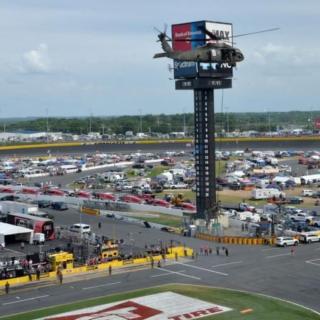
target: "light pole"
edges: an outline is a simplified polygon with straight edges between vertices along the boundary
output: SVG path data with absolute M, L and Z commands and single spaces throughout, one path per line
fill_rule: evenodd
M 183 110 L 183 131 L 185 137 L 186 135 L 186 126 L 185 111 L 185 107 Z
M 48 144 L 49 138 L 49 127 L 48 112 L 48 108 L 46 108 L 46 139 Z
M 139 110 L 139 116 L 140 120 L 139 123 L 140 129 L 139 129 L 142 134 L 142 112 L 140 108 Z

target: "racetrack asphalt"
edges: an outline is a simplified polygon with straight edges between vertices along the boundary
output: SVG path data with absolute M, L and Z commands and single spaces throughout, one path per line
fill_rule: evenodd
M 144 144 L 135 143 L 121 144 L 110 144 L 100 143 L 80 146 L 62 147 L 49 147 L 27 149 L 5 150 L 0 150 L 0 156 L 48 156 L 48 154 L 54 155 L 73 154 L 82 155 L 88 153 L 98 152 L 115 153 L 148 152 L 153 152 L 157 153 L 165 151 L 180 151 L 182 150 L 189 151 L 193 150 L 193 145 L 179 142 Z M 226 150 L 230 151 L 235 150 L 243 150 L 247 148 L 255 150 L 271 150 L 275 151 L 280 150 L 300 150 L 304 151 L 313 150 L 319 150 L 319 141 L 258 141 L 239 141 L 235 140 L 231 142 L 220 142 L 216 144 L 217 150 Z
M 106 218 L 83 215 L 81 220 L 86 223 L 90 223 L 93 229 L 98 232 L 97 221 L 102 221 L 101 233 L 111 236 L 115 234 L 117 238 L 122 238 L 126 241 L 133 239 L 136 246 L 142 247 L 147 243 L 169 242 L 174 239 L 194 248 L 199 251 L 200 247 L 208 245 L 213 248 L 213 253 L 208 256 L 199 255 L 197 260 L 187 259 L 182 259 L 177 262 L 168 263 L 161 268 L 152 268 L 148 266 L 132 270 L 114 271 L 113 275 L 109 277 L 106 272 L 79 275 L 70 277 L 65 276 L 64 284 L 60 285 L 54 282 L 42 282 L 11 289 L 10 295 L 0 295 L 1 314 L 6 315 L 59 304 L 63 304 L 99 296 L 170 283 L 188 283 L 244 290 L 265 294 L 295 302 L 314 309 L 320 311 L 319 299 L 320 295 L 320 243 L 305 245 L 299 245 L 295 250 L 295 254 L 291 255 L 290 248 L 280 248 L 264 246 L 243 246 L 227 245 L 229 252 L 229 257 L 225 256 L 220 244 L 220 256 L 216 255 L 215 249 L 217 244 L 193 238 L 188 238 L 154 229 L 147 229 L 138 225 Z M 74 223 L 79 221 L 79 213 L 72 211 L 68 212 L 55 212 L 56 222 Z

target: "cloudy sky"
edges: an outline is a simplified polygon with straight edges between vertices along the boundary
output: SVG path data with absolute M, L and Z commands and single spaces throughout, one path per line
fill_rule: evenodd
M 169 24 L 201 20 L 225 21 L 232 22 L 235 34 L 244 33 L 274 27 L 281 27 L 279 31 L 237 39 L 237 45 L 245 54 L 245 61 L 238 65 L 232 90 L 224 90 L 224 106 L 230 111 L 260 111 L 319 110 L 320 38 L 320 2 L 316 0 L 303 1 L 297 0 L 233 0 L 225 1 L 209 0 L 195 1 L 163 0 L 159 1 L 141 0 L 119 0 L 115 1 L 97 0 L 1 0 L 0 5 L 0 37 L 1 41 L 0 60 L 0 117 L 45 116 L 47 109 L 50 116 L 86 116 L 90 114 L 102 116 L 147 113 L 172 113 L 191 112 L 193 108 L 192 92 L 174 91 L 174 83 L 168 70 L 169 59 L 152 59 L 153 54 L 161 51 L 153 27 L 163 28 L 164 23 Z M 217 111 L 221 110 L 221 91 L 216 96 Z

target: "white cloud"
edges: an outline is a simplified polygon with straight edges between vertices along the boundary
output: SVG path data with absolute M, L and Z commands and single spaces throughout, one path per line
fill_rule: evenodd
M 318 58 L 320 51 L 317 47 L 312 50 L 308 47 L 307 48 L 302 45 L 299 47 L 284 45 L 280 45 L 269 43 L 268 44 L 258 49 L 253 52 L 251 57 L 251 61 L 257 65 L 264 66 L 268 65 L 268 67 L 272 66 L 277 68 L 281 66 L 301 67 L 320 66 Z
M 21 63 L 19 70 L 23 73 L 47 73 L 52 70 L 51 69 L 51 63 L 48 52 L 48 48 L 47 44 L 43 43 L 41 43 L 38 47 L 37 49 L 34 49 L 24 53 L 22 56 Z

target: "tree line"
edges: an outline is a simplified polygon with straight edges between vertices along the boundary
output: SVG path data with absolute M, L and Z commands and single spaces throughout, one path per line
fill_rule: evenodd
M 67 118 L 55 117 L 47 119 L 41 118 L 26 120 L 20 120 L 16 119 L 5 124 L 6 131 L 47 131 L 47 127 L 50 132 L 60 132 L 76 134 L 86 134 L 89 132 L 98 132 L 106 134 L 123 134 L 128 131 L 132 131 L 134 134 L 138 132 L 157 132 L 161 133 L 180 132 L 193 133 L 194 121 L 193 113 L 187 113 L 183 114 L 170 114 L 126 116 L 110 117 L 81 117 Z M 216 132 L 230 132 L 235 130 L 244 131 L 252 130 L 262 132 L 273 131 L 277 129 L 295 128 L 296 127 L 308 129 L 313 129 L 314 120 L 320 116 L 320 111 L 307 112 L 299 111 L 292 111 L 288 112 L 250 113 L 215 113 Z

